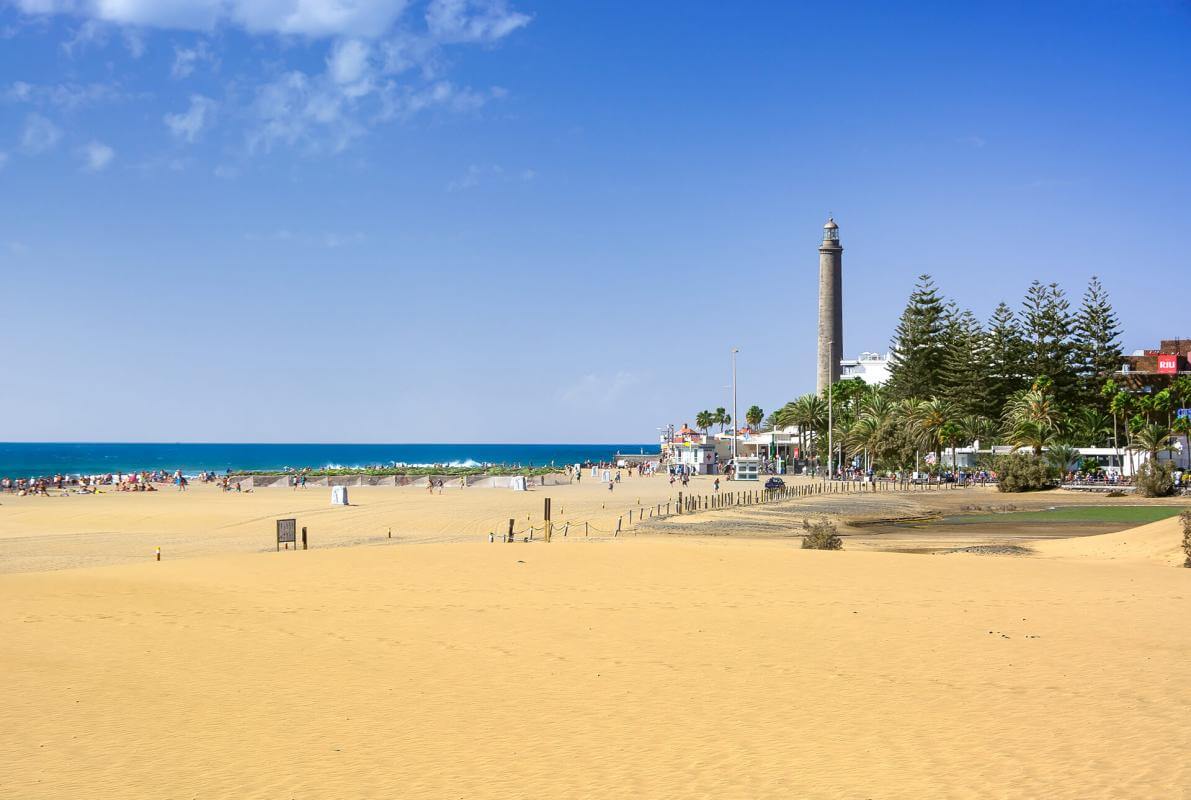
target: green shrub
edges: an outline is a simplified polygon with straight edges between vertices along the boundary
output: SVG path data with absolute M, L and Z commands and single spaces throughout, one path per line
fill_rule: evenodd
M 842 541 L 836 531 L 834 524 L 829 521 L 818 521 L 811 523 L 804 520 L 803 527 L 809 532 L 804 535 L 802 542 L 802 549 L 827 550 L 842 550 Z
M 1157 463 L 1152 459 L 1139 466 L 1135 479 L 1137 495 L 1144 497 L 1164 497 L 1172 495 L 1174 491 L 1173 471 L 1169 463 Z
M 1003 492 L 1024 492 L 1052 488 L 1058 485 L 1060 480 L 1059 471 L 1040 458 L 1028 453 L 1016 453 L 998 458 L 996 462 L 996 469 L 998 477 L 998 491 Z
M 1184 510 L 1180 515 L 1183 531 L 1183 538 L 1182 547 L 1185 554 L 1185 558 L 1184 567 L 1191 568 L 1191 510 Z

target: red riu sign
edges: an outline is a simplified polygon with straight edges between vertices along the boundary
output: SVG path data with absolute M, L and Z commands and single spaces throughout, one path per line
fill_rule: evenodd
M 1177 354 L 1159 354 L 1157 358 L 1157 371 L 1160 373 L 1177 373 L 1178 369 L 1178 358 Z

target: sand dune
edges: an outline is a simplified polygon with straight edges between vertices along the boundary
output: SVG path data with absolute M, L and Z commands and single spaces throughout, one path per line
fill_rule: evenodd
M 489 531 L 507 531 L 508 519 L 513 518 L 519 531 L 542 525 L 543 499 L 553 497 L 553 517 L 560 525 L 572 520 L 576 532 L 585 520 L 590 534 L 598 537 L 616 529 L 618 518 L 627 529 L 630 510 L 636 520 L 642 511 L 672 502 L 681 486 L 671 486 L 664 477 L 627 477 L 610 492 L 605 484 L 587 479 L 575 484 L 523 492 L 486 488 L 462 488 L 450 482 L 441 494 L 431 494 L 424 487 L 366 487 L 350 489 L 351 507 L 331 507 L 329 488 L 268 488 L 249 493 L 225 493 L 211 486 L 195 485 L 189 492 L 119 493 L 110 491 L 96 496 L 20 497 L 0 494 L 0 573 L 48 570 L 133 562 L 150 558 L 159 545 L 170 558 L 273 550 L 276 518 L 292 517 L 309 529 L 310 541 L 317 547 L 386 543 L 390 529 L 395 543 L 485 540 Z M 712 479 L 698 478 L 687 491 L 711 492 Z
M 1035 543 L 1040 558 L 801 551 L 796 538 L 741 539 L 739 532 L 789 528 L 796 511 L 712 512 L 686 528 L 724 535 L 576 535 L 545 543 L 488 544 L 484 532 L 514 516 L 519 527 L 540 522 L 543 494 L 449 488 L 445 495 L 392 487 L 352 490 L 352 508 L 330 508 L 327 490 L 129 495 L 0 499 L 0 572 L 0 600 L 0 798 L 620 798 L 1178 798 L 1191 786 L 1191 699 L 1185 680 L 1191 571 L 1161 568 L 1179 548 L 1177 519 L 1105 536 Z M 673 488 L 661 478 L 625 480 L 610 496 L 603 484 L 551 487 L 557 519 L 590 519 L 609 529 L 620 514 L 666 500 Z M 273 520 L 291 514 L 310 528 L 315 550 L 272 553 Z M 919 500 L 814 498 L 806 512 L 859 514 Z M 956 491 L 921 502 L 970 503 Z M 160 543 L 166 560 L 150 560 Z
M 1182 549 L 1182 525 L 1178 516 L 1116 533 L 1067 539 L 1039 541 L 1030 543 L 1030 548 L 1045 557 L 1097 559 L 1181 566 L 1185 558 Z
M 800 551 L 793 543 L 641 538 L 509 545 L 474 543 L 230 555 L 0 578 L 0 798 L 588 798 L 593 797 L 740 798 L 1162 798 L 1184 796 L 1191 777 L 1185 656 L 1191 647 L 1191 627 L 1181 624 L 1190 594 L 1187 572 L 1143 565 Z

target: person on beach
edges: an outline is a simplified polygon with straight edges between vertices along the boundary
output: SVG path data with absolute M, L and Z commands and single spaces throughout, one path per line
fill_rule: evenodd
M 612 492 L 614 488 L 614 482 L 609 480 L 608 484 L 608 488 L 609 492 Z
M 713 486 L 715 492 L 718 492 L 720 488 L 720 481 L 718 477 L 717 477 L 714 482 Z

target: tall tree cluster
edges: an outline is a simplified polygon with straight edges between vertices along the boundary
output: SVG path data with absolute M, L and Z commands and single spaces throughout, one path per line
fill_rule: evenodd
M 1099 278 L 1092 277 L 1079 309 L 1075 312 L 1060 285 L 1035 281 L 1028 289 L 1016 313 L 1002 301 L 984 326 L 969 309 L 961 309 L 943 297 L 928 274 L 920 277 L 900 318 L 891 346 L 894 353 L 887 390 L 894 400 L 938 398 L 946 401 L 964 413 L 1000 420 L 1012 398 L 1034 385 L 1043 385 L 1059 406 L 1069 409 L 1090 402 L 1107 404 L 1099 399 L 1105 382 L 1119 366 L 1121 355 L 1119 322 Z

